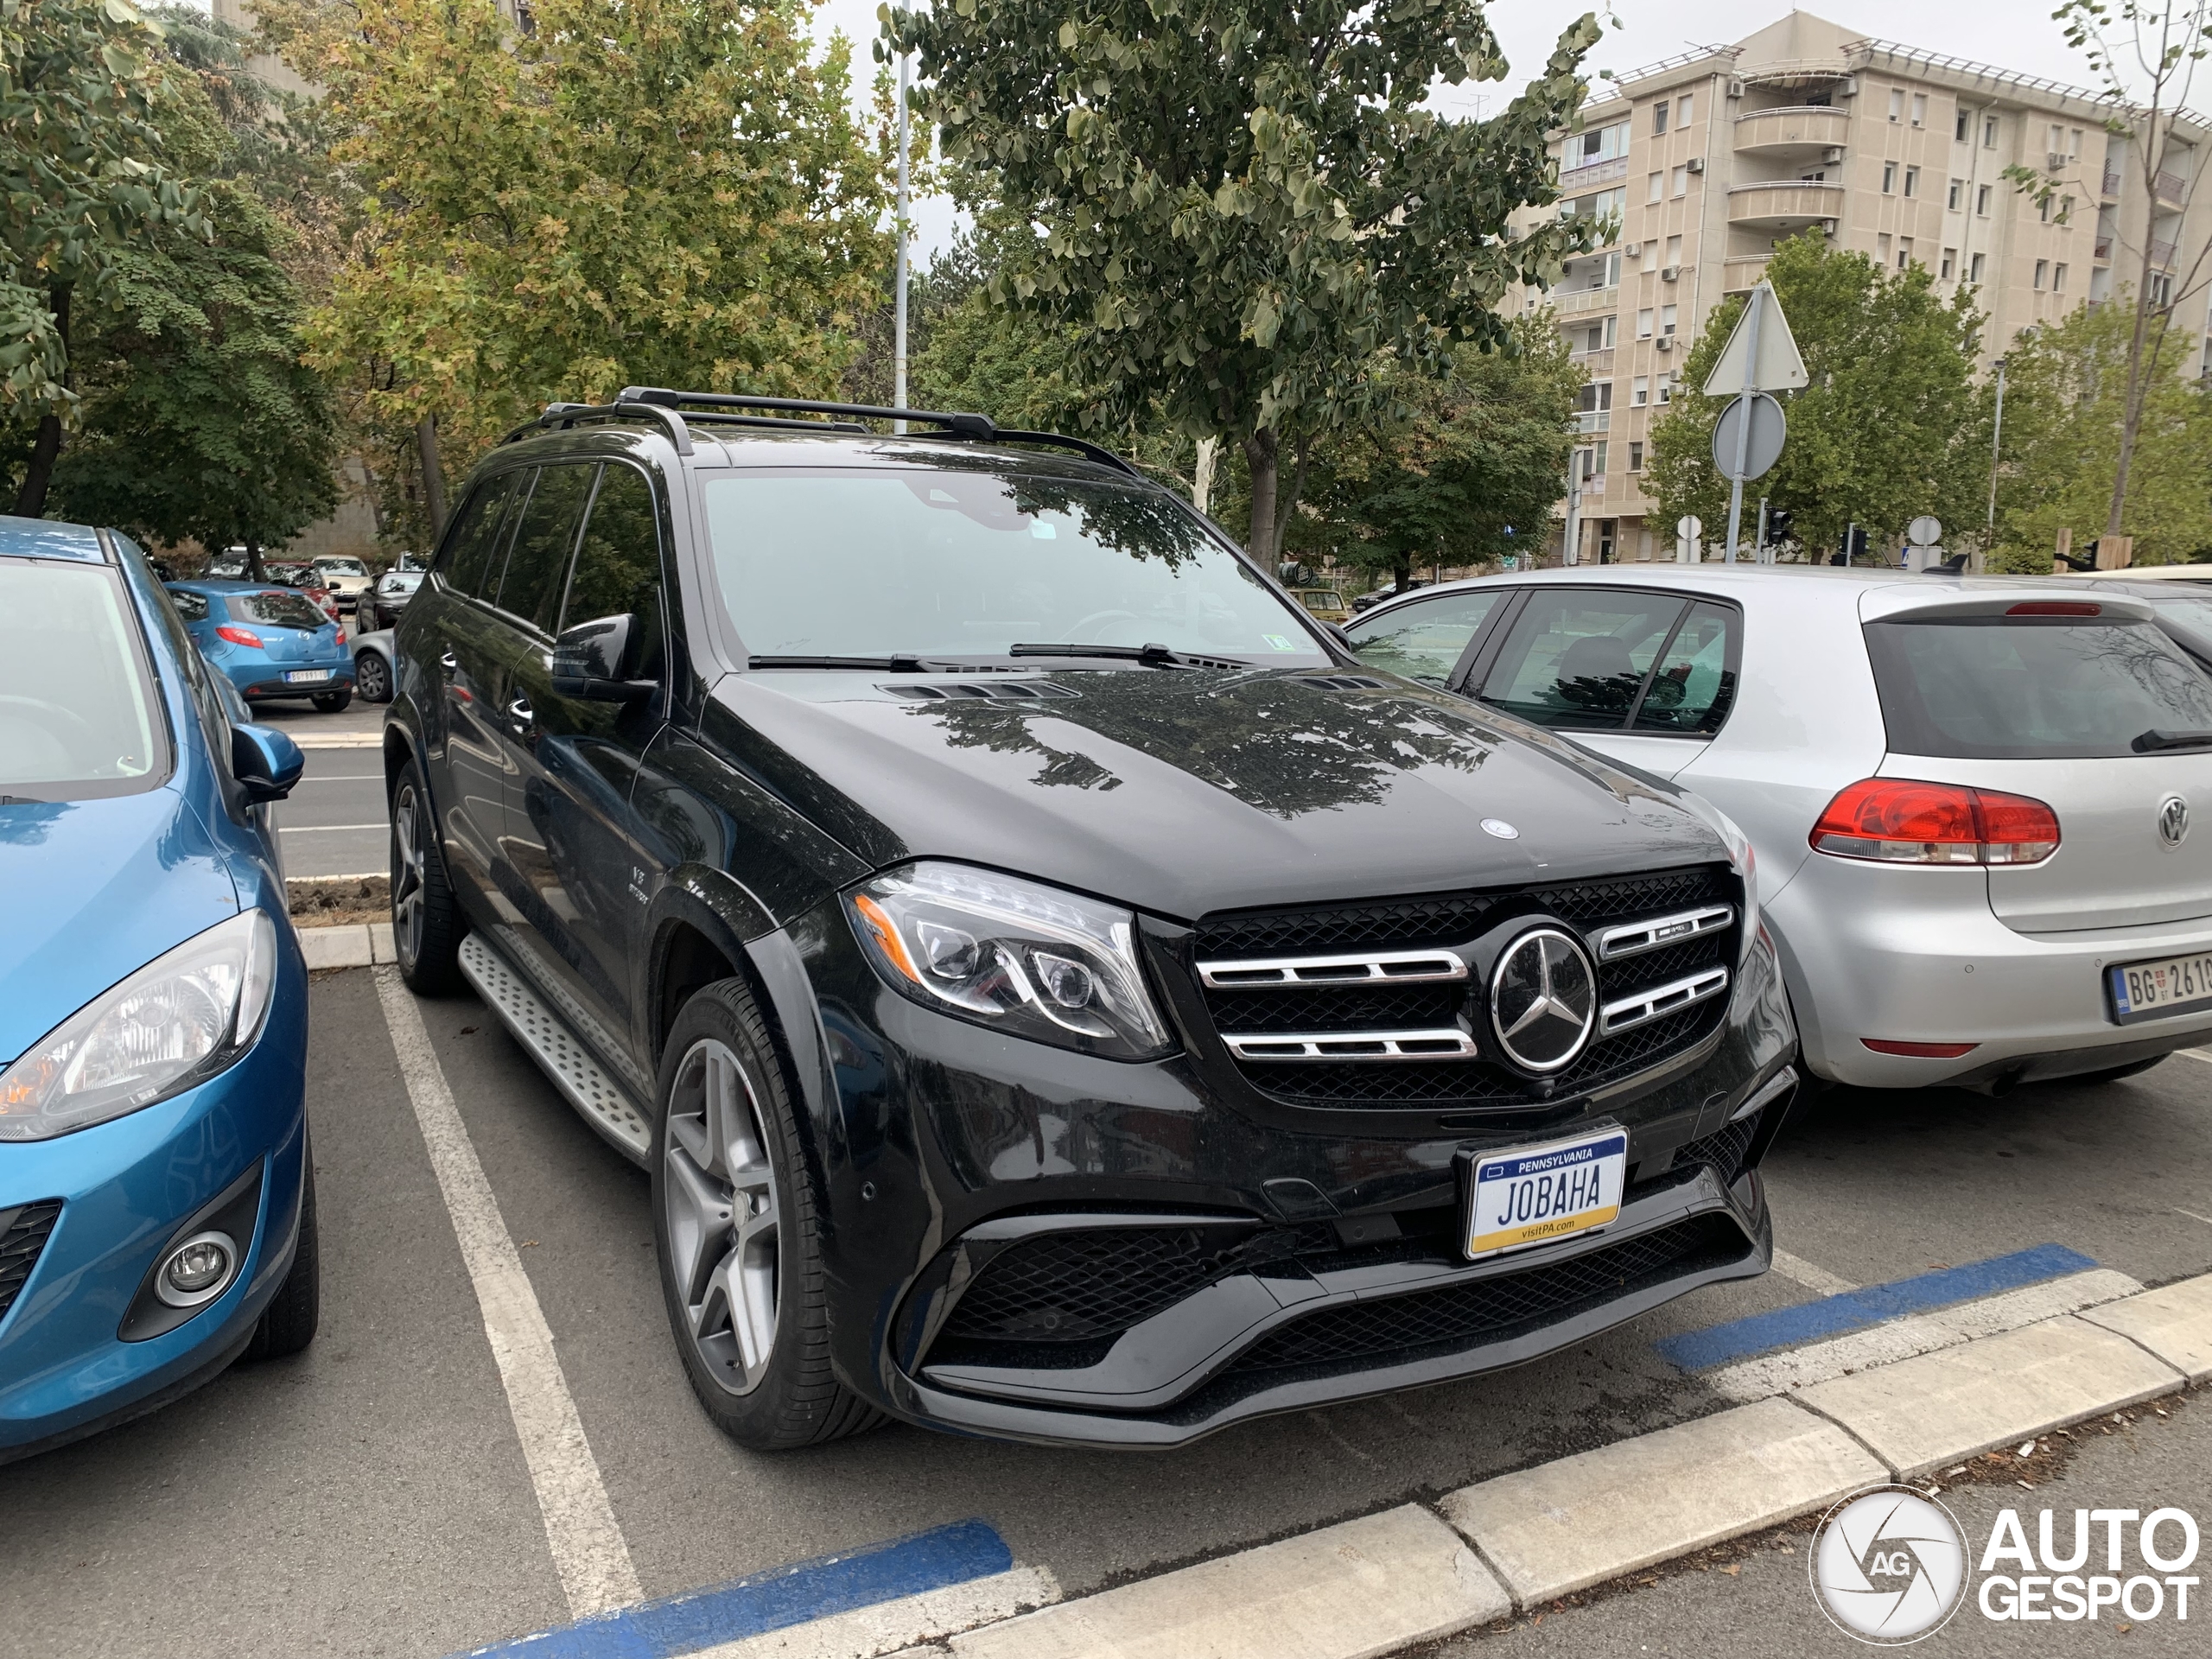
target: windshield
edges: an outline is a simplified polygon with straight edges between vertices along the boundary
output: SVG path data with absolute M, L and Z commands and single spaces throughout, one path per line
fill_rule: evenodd
M 0 806 L 20 801 L 58 801 L 135 792 L 156 784 L 166 765 L 165 737 L 117 572 L 111 568 L 0 562 Z
M 366 576 L 367 571 L 358 559 L 348 557 L 325 557 L 315 560 L 313 567 L 319 572 L 343 576 Z
M 2141 753 L 2136 741 L 2152 733 L 2212 734 L 2212 681 L 2156 626 L 2130 619 L 1970 616 L 1873 623 L 1866 629 L 1891 750 L 1911 755 L 1986 759 L 2119 757 Z
M 321 609 L 296 591 L 270 590 L 229 596 L 228 607 L 232 619 L 242 622 L 305 630 L 317 630 L 327 625 L 327 620 Z
M 720 588 L 739 633 L 753 656 L 996 658 L 1020 643 L 1135 647 L 1150 645 L 1259 661 L 1309 664 L 1327 660 L 1298 614 L 1164 493 L 1151 489 L 956 467 L 933 456 L 925 468 L 758 470 L 712 477 L 702 486 Z

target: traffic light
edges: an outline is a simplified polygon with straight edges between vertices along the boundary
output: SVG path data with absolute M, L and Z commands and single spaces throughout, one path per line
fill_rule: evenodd
M 1847 527 L 1841 539 L 1839 563 L 1850 564 L 1867 556 L 1868 537 L 1866 530 L 1853 524 Z
M 1790 539 L 1792 512 L 1788 510 L 1775 509 L 1769 512 L 1765 534 L 1765 544 L 1771 546 L 1780 546 Z

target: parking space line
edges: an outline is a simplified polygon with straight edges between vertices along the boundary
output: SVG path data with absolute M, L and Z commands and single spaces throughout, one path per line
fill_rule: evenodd
M 280 826 L 280 833 L 287 835 L 339 831 L 355 831 L 387 829 L 389 824 L 380 822 L 351 824 L 298 826 Z
M 572 1616 L 580 1619 L 637 1602 L 643 1592 L 560 1364 L 550 1332 L 431 1045 L 415 1001 L 393 967 L 372 971 L 403 1077 L 472 1282 L 544 1522 L 548 1543 Z
M 2097 1268 L 2094 1260 L 2060 1245 L 2050 1243 L 1980 1262 L 1939 1270 L 1883 1285 L 1877 1285 L 1664 1338 L 1654 1345 L 1662 1356 L 1685 1370 L 1700 1370 L 1806 1342 L 1865 1328 L 1914 1313 Z
M 1839 1295 L 1851 1293 L 1858 1288 L 1855 1284 L 1777 1248 L 1772 1251 L 1771 1268 L 1776 1274 L 1824 1295 Z

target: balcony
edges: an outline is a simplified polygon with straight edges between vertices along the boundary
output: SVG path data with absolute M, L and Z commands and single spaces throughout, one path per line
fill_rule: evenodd
M 1784 156 L 1796 153 L 1812 153 L 1846 143 L 1852 121 L 1848 111 L 1832 107 L 1792 106 L 1746 112 L 1736 117 L 1735 147 L 1738 152 Z
M 2149 247 L 2150 262 L 2152 267 L 2161 270 L 2170 270 L 2172 265 L 2177 248 L 2176 241 L 2170 239 L 2152 240 Z
M 1592 312 L 1611 312 L 1617 308 L 1618 299 L 1618 285 L 1609 285 L 1603 288 L 1553 291 L 1549 297 L 1558 316 L 1566 317 Z
M 2154 194 L 2160 202 L 2177 207 L 2183 203 L 2187 187 L 2185 179 L 2178 174 L 2163 170 L 2155 175 Z
M 1744 228 L 1793 232 L 1817 222 L 1840 218 L 1847 192 L 1841 184 L 1795 181 L 1774 181 L 1733 187 L 1728 191 L 1728 213 L 1730 224 Z
M 1570 353 L 1570 360 L 1581 367 L 1594 378 L 1610 377 L 1613 371 L 1616 348 L 1610 346 Z
M 1755 288 L 1763 276 L 1769 262 L 1769 256 L 1731 257 L 1724 261 L 1722 290 L 1723 295 L 1746 294 Z
M 2108 168 L 2102 174 L 2101 185 L 2101 194 L 2107 198 L 2116 198 L 2120 194 L 2122 185 L 2122 175 L 2117 168 Z
M 2114 247 L 2114 238 L 2111 234 L 2099 237 L 2094 245 L 2093 257 L 2095 261 L 2101 264 L 2109 264 L 2113 257 Z
M 1611 410 L 1607 409 L 1577 411 L 1575 430 L 1586 434 L 1609 431 Z
M 1572 194 L 1605 184 L 1625 179 L 1628 172 L 1628 162 L 1626 157 L 1617 157 L 1563 169 L 1560 175 L 1560 188 L 1563 194 Z

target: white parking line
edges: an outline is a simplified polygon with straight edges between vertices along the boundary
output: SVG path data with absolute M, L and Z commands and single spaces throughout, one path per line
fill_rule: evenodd
M 353 831 L 388 829 L 388 823 L 379 822 L 353 824 L 302 826 L 280 826 L 280 833 L 288 835 L 333 831 Z
M 1825 1295 L 1844 1294 L 1859 1288 L 1856 1285 L 1777 1248 L 1772 1253 L 1771 1269 L 1777 1274 Z
M 551 1334 L 423 1024 L 419 1010 L 394 968 L 372 970 L 406 1087 L 469 1274 L 543 1517 L 548 1542 L 573 1618 L 582 1619 L 642 1599 L 639 1581 L 560 1365 Z

